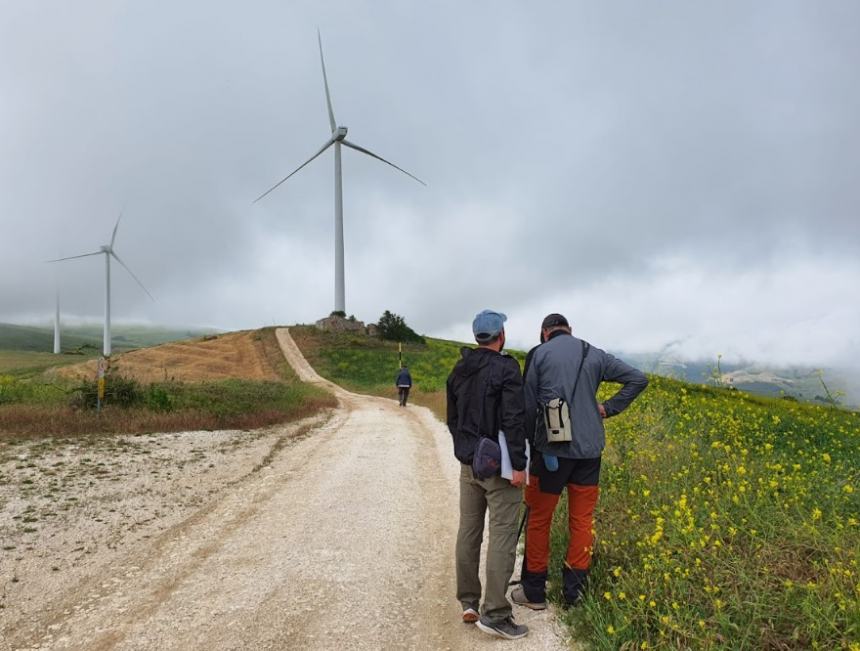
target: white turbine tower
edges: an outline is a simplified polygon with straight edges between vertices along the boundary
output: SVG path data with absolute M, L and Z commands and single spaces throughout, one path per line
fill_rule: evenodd
M 258 202 L 323 153 L 329 147 L 334 146 L 335 180 L 335 311 L 345 312 L 344 244 L 343 237 L 343 211 L 342 190 L 341 145 L 345 146 L 365 154 L 387 164 L 426 186 L 422 180 L 387 160 L 363 147 L 346 140 L 347 127 L 337 125 L 334 115 L 327 79 L 320 34 L 318 30 L 318 39 L 329 120 L 332 132 L 330 137 L 317 153 L 257 198 L 254 203 Z
M 121 212 L 114 227 L 110 243 L 100 247 L 99 251 L 52 260 L 49 262 L 57 262 L 105 254 L 105 309 L 103 339 L 103 353 L 105 357 L 109 357 L 111 353 L 111 332 L 110 309 L 111 296 L 110 275 L 110 262 L 111 256 L 125 269 L 150 298 L 154 300 L 151 294 L 123 261 L 119 257 L 113 249 L 118 227 L 122 216 Z
M 55 313 L 54 324 L 54 331 L 53 354 L 60 354 L 61 350 L 60 327 L 60 303 L 59 288 L 57 288 L 56 293 Z

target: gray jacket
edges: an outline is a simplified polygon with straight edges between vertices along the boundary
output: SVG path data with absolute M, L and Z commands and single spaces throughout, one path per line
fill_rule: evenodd
M 623 383 L 622 388 L 603 404 L 608 417 L 621 413 L 646 387 L 649 382 L 643 373 L 602 350 L 592 346 L 588 350 L 574 395 L 574 385 L 582 356 L 582 341 L 566 333 L 557 331 L 551 335 L 550 339 L 533 350 L 525 379 L 526 434 L 537 449 L 564 458 L 587 459 L 600 457 L 605 445 L 604 424 L 597 407 L 596 394 L 601 382 L 606 381 Z M 563 443 L 547 443 L 543 417 L 539 410 L 553 398 L 563 398 L 571 407 L 572 441 Z

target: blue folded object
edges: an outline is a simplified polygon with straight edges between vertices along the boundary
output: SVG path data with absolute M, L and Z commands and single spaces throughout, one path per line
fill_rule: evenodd
M 557 470 L 559 466 L 558 462 L 558 458 L 554 455 L 550 454 L 544 451 L 542 454 L 545 467 L 548 471 L 553 472 Z
M 482 437 L 479 441 L 473 457 L 472 465 L 473 475 L 480 480 L 485 480 L 498 474 L 500 470 L 502 461 L 501 449 L 498 443 L 490 438 Z

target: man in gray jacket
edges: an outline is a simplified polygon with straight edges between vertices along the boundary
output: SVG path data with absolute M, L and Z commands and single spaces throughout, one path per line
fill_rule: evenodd
M 563 569 L 563 595 L 567 604 L 574 605 L 583 595 L 591 560 L 593 537 L 593 513 L 599 494 L 598 483 L 602 451 L 605 445 L 604 419 L 620 413 L 644 390 L 648 382 L 644 374 L 607 353 L 573 336 L 567 319 L 560 314 L 550 314 L 543 320 L 541 332 L 543 343 L 531 351 L 526 363 L 525 390 L 526 432 L 539 454 L 534 455 L 531 477 L 525 496 L 528 512 L 525 555 L 520 584 L 510 596 L 514 602 L 535 609 L 545 609 L 545 586 L 548 568 L 550 527 L 554 510 L 564 487 L 568 489 L 570 539 Z M 605 403 L 597 403 L 596 394 L 602 381 L 619 382 L 624 386 Z

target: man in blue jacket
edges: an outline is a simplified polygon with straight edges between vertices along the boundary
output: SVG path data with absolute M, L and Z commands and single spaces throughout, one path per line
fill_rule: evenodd
M 403 364 L 395 380 L 395 384 L 398 388 L 399 398 L 399 403 L 401 407 L 405 407 L 412 384 L 412 379 L 407 366 Z
M 526 365 L 525 388 L 526 432 L 537 451 L 525 500 L 529 510 L 526 529 L 526 546 L 520 585 L 511 594 L 513 602 L 538 610 L 545 608 L 545 593 L 549 556 L 549 537 L 553 513 L 563 489 L 567 486 L 569 511 L 569 544 L 562 572 L 562 593 L 568 606 L 577 603 L 583 594 L 591 561 L 593 538 L 593 513 L 599 494 L 598 483 L 602 452 L 605 445 L 604 419 L 620 413 L 646 388 L 648 381 L 643 373 L 609 354 L 573 336 L 567 319 L 562 314 L 550 314 L 543 320 L 541 332 L 543 343 L 530 352 Z M 608 400 L 598 404 L 596 394 L 602 381 L 618 382 L 624 386 Z

